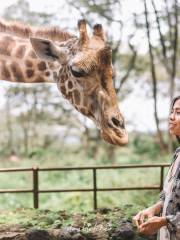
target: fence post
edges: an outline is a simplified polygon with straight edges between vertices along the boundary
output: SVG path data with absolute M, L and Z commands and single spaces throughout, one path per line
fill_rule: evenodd
M 35 167 L 31 170 L 33 170 L 33 199 L 34 207 L 36 210 L 39 206 L 39 196 L 38 192 L 39 194 L 38 189 L 38 167 Z
M 161 192 L 163 188 L 164 176 L 164 166 L 161 166 L 160 180 L 160 190 Z
M 93 192 L 94 206 L 94 210 L 98 209 L 97 208 L 97 183 L 96 174 L 96 170 L 97 169 L 93 168 Z

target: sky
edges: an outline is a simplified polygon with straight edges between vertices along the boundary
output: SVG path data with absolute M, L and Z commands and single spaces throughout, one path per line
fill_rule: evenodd
M 133 85 L 133 94 L 128 95 L 128 98 L 122 103 L 120 103 L 120 107 L 125 116 L 125 119 L 133 121 L 133 125 L 128 125 L 129 130 L 139 130 L 147 132 L 151 132 L 155 130 L 155 126 L 153 112 L 153 101 L 148 99 L 144 94 L 142 90 L 145 86 L 140 83 L 136 83 L 138 84 Z M 32 10 L 37 11 L 53 12 L 53 11 L 57 10 L 57 6 L 59 6 L 59 14 L 63 14 L 63 17 L 67 17 L 72 24 L 70 25 L 74 25 L 73 28 L 75 27 L 79 18 L 78 12 L 73 12 L 69 13 L 69 9 L 68 8 L 63 0 L 30 0 L 29 3 Z M 126 28 L 127 34 L 133 32 L 130 20 L 129 20 L 133 12 L 141 13 L 143 9 L 142 1 L 138 0 L 133 0 L 133 8 L 132 5 L 132 0 L 124 0 L 122 11 L 123 16 L 122 16 L 126 23 Z M 139 32 L 134 40 L 134 44 L 139 44 L 139 48 L 140 53 L 147 52 L 147 43 L 143 39 L 143 35 L 142 32 Z M 169 105 L 168 99 L 164 99 L 159 99 L 159 103 L 158 107 L 159 111 L 159 115 L 164 118 L 167 118 L 168 112 L 168 107 L 164 107 Z M 3 12 L 4 8 L 17 1 L 18 0 L 1 0 L 0 7 L 0 14 Z M 0 100 L 0 104 L 4 103 L 4 98 L 1 90 Z M 155 1 L 159 9 L 161 7 L 160 0 L 155 0 Z M 6 86 L 6 82 L 0 82 L 1 86 Z M 139 43 L 139 39 L 142 39 L 141 44 Z M 116 31 L 116 28 L 111 30 Z M 63 28 L 66 26 L 62 26 Z

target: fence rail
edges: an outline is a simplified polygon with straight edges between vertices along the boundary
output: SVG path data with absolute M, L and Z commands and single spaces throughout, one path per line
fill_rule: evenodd
M 40 168 L 36 167 L 30 168 L 0 168 L 0 174 L 3 172 L 32 172 L 32 188 L 30 189 L 0 189 L 0 194 L 3 193 L 33 193 L 33 204 L 34 208 L 38 208 L 39 206 L 39 194 L 46 193 L 69 192 L 93 192 L 93 205 L 94 209 L 97 209 L 98 205 L 97 204 L 97 192 L 108 191 L 114 191 L 137 190 L 157 190 L 161 191 L 163 187 L 164 177 L 164 168 L 171 166 L 168 164 L 132 164 L 130 165 L 122 165 L 104 166 L 100 166 L 78 167 L 72 167 L 50 168 Z M 98 188 L 97 183 L 97 171 L 108 169 L 133 169 L 136 168 L 159 168 L 160 170 L 160 180 L 159 185 L 149 186 L 124 187 L 104 188 Z M 93 186 L 92 188 L 88 188 L 66 189 L 39 189 L 39 172 L 60 171 L 73 171 L 71 170 L 82 171 L 87 170 L 92 171 L 92 176 Z

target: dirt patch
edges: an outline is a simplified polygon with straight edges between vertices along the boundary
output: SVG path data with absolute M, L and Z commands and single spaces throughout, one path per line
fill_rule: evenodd
M 65 211 L 61 211 L 55 212 L 47 210 L 42 210 L 26 209 L 20 210 L 20 209 L 10 213 L 11 219 L 6 212 L 6 217 L 0 214 L 1 223 L 3 222 L 2 219 L 4 219 L 4 223 L 0 225 L 0 240 L 71 240 L 155 240 L 157 236 L 148 237 L 142 236 L 138 233 L 136 228 L 132 225 L 132 216 L 136 213 L 137 209 L 135 209 L 130 206 L 125 206 L 124 208 L 106 209 L 99 209 L 99 210 L 86 213 L 69 213 Z M 14 225 L 7 222 L 14 219 Z

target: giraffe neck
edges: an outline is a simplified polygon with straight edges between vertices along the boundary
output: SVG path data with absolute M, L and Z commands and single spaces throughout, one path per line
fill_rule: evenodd
M 17 37 L 2 34 L 0 38 L 0 79 L 12 82 L 33 83 L 51 82 L 55 83 L 56 82 L 59 89 L 63 96 L 73 104 L 77 110 L 88 116 L 89 112 L 87 111 L 88 105 L 87 99 L 83 97 L 83 91 L 82 87 L 78 82 L 73 80 L 70 70 L 69 66 L 65 63 L 62 67 L 58 62 L 47 62 L 43 61 L 36 56 L 30 44 L 28 39 L 21 39 Z M 74 55 L 77 50 L 77 46 L 78 40 L 74 38 L 64 42 L 60 42 L 59 46 L 67 47 L 70 52 L 69 59 Z
M 65 31 L 60 30 L 58 27 L 34 27 L 27 25 L 22 24 L 17 22 L 8 22 L 2 19 L 0 19 L 0 32 L 3 33 L 9 34 L 15 36 L 17 36 L 21 38 L 28 38 L 31 36 L 49 39 L 55 41 L 61 42 L 62 41 L 66 41 L 71 38 L 75 37 L 75 36 Z
M 47 82 L 54 82 L 58 75 L 59 64 L 57 62 L 51 63 L 43 61 L 36 56 L 30 44 L 28 39 L 19 39 L 18 37 L 10 36 L 2 34 L 0 38 L 0 79 L 12 82 L 34 83 Z

